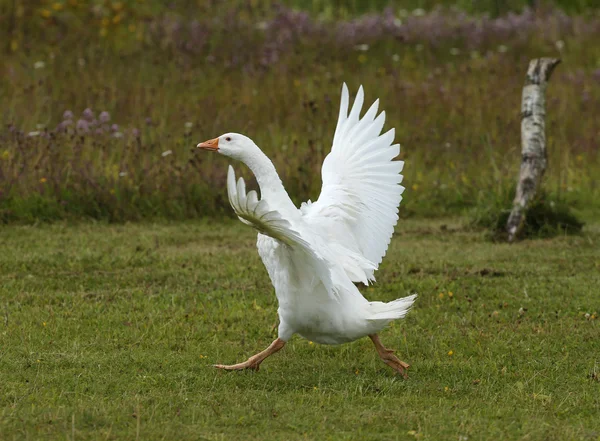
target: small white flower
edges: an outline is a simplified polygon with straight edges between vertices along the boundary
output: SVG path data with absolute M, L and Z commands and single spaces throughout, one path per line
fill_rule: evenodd
M 450 54 L 454 56 L 459 55 L 460 53 L 460 49 L 456 48 L 454 48 L 454 47 L 450 49 Z
M 112 136 L 116 138 L 122 138 L 123 136 L 124 135 L 120 132 L 115 132 Z
M 45 62 L 43 61 L 38 61 L 34 63 L 34 68 L 37 69 L 41 69 L 45 67 Z
M 45 127 L 45 125 L 43 124 L 37 124 L 36 127 L 37 130 L 43 130 Z
M 120 172 L 119 175 L 119 177 L 123 177 L 127 176 L 127 172 Z
M 187 121 L 184 125 L 186 129 L 191 129 L 193 127 L 193 123 L 188 121 L 188 123 Z
M 419 17 L 425 15 L 425 10 L 421 8 L 416 8 L 418 9 L 413 10 L 412 14 L 415 16 Z
M 402 25 L 402 21 L 401 19 L 396 17 L 397 18 L 394 18 L 393 22 L 394 26 L 399 27 L 403 26 Z
M 164 157 L 166 157 L 172 154 L 173 153 L 172 150 L 169 150 L 162 152 L 161 156 Z
M 40 132 L 38 131 L 32 131 L 27 134 L 28 137 L 36 137 L 40 135 Z
M 563 40 L 559 40 L 555 42 L 555 47 L 556 47 L 558 51 L 562 51 L 563 47 L 564 49 L 565 44 Z
M 354 49 L 360 51 L 367 51 L 369 50 L 369 46 L 370 45 L 366 44 L 355 45 Z
M 400 56 L 398 54 L 394 54 L 392 57 L 392 59 L 394 62 L 398 62 L 400 60 Z
M 500 45 L 498 48 L 498 52 L 503 53 L 507 52 L 508 51 L 508 47 L 504 45 Z
M 405 9 L 400 9 L 398 12 L 399 15 L 403 17 L 407 17 L 409 15 L 409 11 Z
M 586 313 L 585 316 L 586 319 L 588 319 L 592 316 L 588 313 Z
M 268 23 L 265 21 L 260 21 L 262 22 L 258 22 L 255 26 L 256 29 L 264 31 L 265 30 L 268 28 Z
M 519 315 L 521 316 L 525 314 L 525 311 L 523 307 L 521 307 L 518 312 Z

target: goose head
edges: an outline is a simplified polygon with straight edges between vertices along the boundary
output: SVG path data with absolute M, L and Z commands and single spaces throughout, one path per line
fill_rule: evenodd
M 197 148 L 210 151 L 215 151 L 223 155 L 245 162 L 250 157 L 256 155 L 259 150 L 255 143 L 250 138 L 238 133 L 227 133 L 215 138 L 197 144 Z

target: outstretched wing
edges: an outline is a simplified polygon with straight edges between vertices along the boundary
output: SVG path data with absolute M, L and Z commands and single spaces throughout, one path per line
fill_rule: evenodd
M 232 166 L 229 166 L 228 172 L 227 183 L 228 196 L 231 205 L 239 219 L 244 223 L 251 226 L 260 232 L 288 245 L 300 245 L 304 247 L 309 246 L 307 242 L 301 237 L 299 233 L 292 228 L 290 222 L 284 219 L 278 211 L 270 209 L 266 200 L 258 200 L 257 192 L 253 190 L 247 193 L 244 180 L 240 176 L 236 185 L 235 173 Z
M 253 190 L 246 194 L 245 182 L 241 177 L 236 181 L 234 170 L 229 165 L 227 180 L 228 197 L 231 205 L 239 219 L 244 223 L 251 226 L 263 234 L 271 237 L 295 250 L 299 251 L 303 257 L 302 262 L 310 267 L 310 274 L 316 274 L 322 282 L 330 296 L 334 298 L 339 298 L 339 290 L 331 272 L 330 266 L 318 250 L 309 243 L 278 211 L 271 209 L 266 200 L 258 200 L 257 193 Z
M 325 159 L 322 168 L 322 189 L 318 200 L 314 203 L 305 205 L 302 209 L 306 220 L 316 227 L 323 229 L 325 234 L 365 259 L 357 264 L 363 267 L 364 277 L 350 276 L 354 281 L 373 280 L 373 272 L 378 266 L 386 252 L 398 219 L 398 207 L 405 187 L 401 187 L 403 162 L 394 160 L 399 154 L 400 146 L 394 143 L 394 128 L 381 135 L 385 119 L 385 111 L 377 115 L 378 99 L 360 119 L 360 114 L 364 99 L 364 93 L 361 85 L 349 114 L 349 93 L 345 83 L 342 89 L 341 104 L 331 152 Z

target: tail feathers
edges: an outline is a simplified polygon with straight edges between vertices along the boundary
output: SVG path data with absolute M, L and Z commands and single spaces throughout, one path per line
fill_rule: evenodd
M 368 320 L 391 320 L 403 318 L 408 313 L 418 295 L 414 294 L 409 296 L 386 303 L 382 302 L 369 302 L 369 313 Z

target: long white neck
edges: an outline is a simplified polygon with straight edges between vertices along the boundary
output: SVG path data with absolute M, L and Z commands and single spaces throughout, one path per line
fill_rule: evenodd
M 261 199 L 265 199 L 272 209 L 283 210 L 296 210 L 295 206 L 289 197 L 278 174 L 272 161 L 256 146 L 251 155 L 244 158 L 243 162 L 249 167 L 254 174 L 260 187 Z

